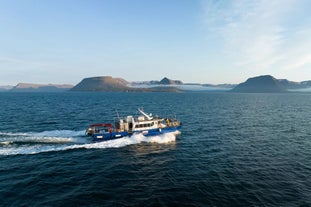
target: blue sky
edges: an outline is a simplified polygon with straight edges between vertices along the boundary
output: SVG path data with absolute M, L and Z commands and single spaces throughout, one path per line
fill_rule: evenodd
M 305 0 L 155 0 L 0 0 L 0 85 L 14 85 L 20 82 L 41 83 L 66 83 L 75 84 L 86 77 L 110 75 L 131 81 L 150 80 L 159 80 L 165 76 L 187 82 L 210 83 L 239 83 L 250 77 L 267 74 L 296 81 L 311 80 L 311 16 L 310 12 L 311 1 Z

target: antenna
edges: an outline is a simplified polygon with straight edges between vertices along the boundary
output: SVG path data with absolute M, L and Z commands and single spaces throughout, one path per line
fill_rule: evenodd
M 138 108 L 138 111 L 145 116 L 148 120 L 152 120 L 152 117 L 146 114 L 142 109 Z
M 119 120 L 120 120 L 120 116 L 119 115 L 118 110 L 116 110 L 116 113 Z

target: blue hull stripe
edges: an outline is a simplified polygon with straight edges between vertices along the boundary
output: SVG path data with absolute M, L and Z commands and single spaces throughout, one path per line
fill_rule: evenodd
M 145 136 L 155 136 L 167 133 L 175 132 L 179 130 L 182 127 L 180 126 L 176 127 L 168 127 L 160 129 L 154 129 L 142 131 L 135 131 L 131 133 L 127 132 L 117 132 L 105 133 L 95 134 L 91 137 L 93 137 L 93 141 L 103 141 L 112 140 L 128 136 L 132 136 L 132 135 L 137 133 L 141 133 Z

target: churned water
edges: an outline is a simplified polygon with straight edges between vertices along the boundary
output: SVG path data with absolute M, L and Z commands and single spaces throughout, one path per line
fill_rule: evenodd
M 311 205 L 311 94 L 250 94 L 208 93 L 197 93 L 0 93 L 0 206 L 7 206 L 298 206 L 305 207 Z M 183 123 L 180 136 L 166 135 L 146 138 L 140 135 L 95 144 L 83 134 L 89 124 L 99 122 L 113 122 L 117 116 L 136 115 L 137 107 L 144 107 L 145 112 L 166 116 L 177 116 Z

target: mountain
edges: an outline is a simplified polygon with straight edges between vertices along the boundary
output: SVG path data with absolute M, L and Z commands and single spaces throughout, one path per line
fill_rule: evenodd
M 148 81 L 143 81 L 131 82 L 132 85 L 182 85 L 183 83 L 182 81 L 178 80 L 173 80 L 166 77 L 165 77 L 160 81 L 156 80 Z
M 131 88 L 127 87 L 128 82 L 126 80 L 119 78 L 114 78 L 110 76 L 104 76 L 102 77 L 92 77 L 83 79 L 83 80 L 71 89 L 71 91 L 92 91 L 121 92 L 129 91 L 130 89 Z
M 8 91 L 13 92 L 60 92 L 67 91 L 73 87 L 73 85 L 65 84 L 41 84 L 23 83 L 19 83 L 11 89 Z
M 236 87 L 231 90 L 231 92 L 250 93 L 276 93 L 285 92 L 287 91 L 286 84 L 290 84 L 284 81 L 280 81 L 269 75 L 262 75 L 264 76 L 259 76 L 247 79 L 247 81 L 237 85 Z
M 100 77 L 92 77 L 83 79 L 83 80 L 71 89 L 71 91 L 92 91 L 113 92 L 176 92 L 180 91 L 176 88 L 172 87 L 153 87 L 149 88 L 139 87 L 130 87 L 128 82 L 125 80 L 121 78 L 114 78 L 110 76 L 102 76 Z
M 162 79 L 159 83 L 159 84 L 166 85 L 179 85 L 183 84 L 183 82 L 179 80 L 172 80 L 165 77 L 165 78 Z

